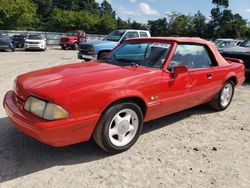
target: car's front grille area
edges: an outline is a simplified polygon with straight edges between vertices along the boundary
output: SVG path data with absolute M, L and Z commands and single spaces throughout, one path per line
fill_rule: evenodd
M 9 42 L 0 42 L 0 45 L 4 46 L 8 46 L 9 44 Z
M 29 44 L 39 44 L 39 42 L 26 42 Z
M 61 42 L 69 42 L 69 39 L 67 38 L 61 38 Z
M 86 45 L 81 45 L 80 44 L 79 49 L 80 54 L 87 55 L 89 55 L 88 49 L 91 47 Z

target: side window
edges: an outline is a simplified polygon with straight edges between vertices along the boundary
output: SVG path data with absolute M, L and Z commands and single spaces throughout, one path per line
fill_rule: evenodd
M 140 37 L 148 37 L 147 33 L 145 32 L 140 32 Z
M 183 44 L 179 44 L 177 47 L 169 66 L 169 70 L 174 70 L 172 69 L 176 66 L 183 65 L 188 65 L 186 66 L 190 69 L 207 68 L 212 67 L 212 65 L 213 65 L 210 57 L 205 47 L 201 45 Z
M 125 40 L 131 38 L 138 38 L 139 36 L 138 32 L 127 32 L 123 38 L 123 40 Z

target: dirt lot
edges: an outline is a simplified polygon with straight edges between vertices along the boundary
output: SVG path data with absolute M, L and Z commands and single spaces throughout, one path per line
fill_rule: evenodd
M 0 187 L 37 187 L 121 187 L 236 187 L 250 187 L 250 87 L 249 83 L 240 87 L 236 91 L 234 99 L 231 105 L 225 112 L 215 112 L 206 106 L 200 106 L 169 116 L 145 124 L 142 135 L 133 148 L 121 154 L 111 156 L 102 151 L 93 141 L 62 148 L 52 148 L 24 135 L 16 130 L 8 120 L 3 108 L 0 106 Z M 13 81 L 18 74 L 41 68 L 78 61 L 76 57 L 76 51 L 64 51 L 51 49 L 45 52 L 0 52 L 0 100 L 2 101 L 5 93 L 12 88 Z

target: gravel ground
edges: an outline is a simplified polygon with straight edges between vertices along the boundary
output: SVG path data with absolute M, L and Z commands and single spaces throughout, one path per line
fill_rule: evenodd
M 142 135 L 135 145 L 129 151 L 116 155 L 109 155 L 104 152 L 92 141 L 61 148 L 54 148 L 43 144 L 21 133 L 15 129 L 6 117 L 4 109 L 0 107 L 0 188 L 11 187 L 34 187 L 38 188 L 51 187 L 162 187 L 244 187 L 250 187 L 250 81 L 244 85 L 236 89 L 235 96 L 231 105 L 225 112 L 215 112 L 205 105 L 200 106 L 165 117 L 145 124 Z M 0 52 L 0 99 L 2 100 L 6 92 L 12 88 L 13 81 L 18 74 L 41 68 L 75 62 L 79 62 L 76 58 L 76 51 L 62 51 L 58 49 L 50 49 L 45 52 Z

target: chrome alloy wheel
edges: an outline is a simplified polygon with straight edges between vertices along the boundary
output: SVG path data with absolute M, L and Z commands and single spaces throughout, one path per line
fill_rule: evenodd
M 112 144 L 118 147 L 121 147 L 126 145 L 131 142 L 136 135 L 138 129 L 139 123 L 139 118 L 135 111 L 131 109 L 122 109 L 124 110 L 120 110 L 114 117 L 111 122 L 109 126 L 109 138 Z
M 230 103 L 233 93 L 233 87 L 232 85 L 228 83 L 228 84 L 225 85 L 221 93 L 220 101 L 222 106 L 225 107 Z

